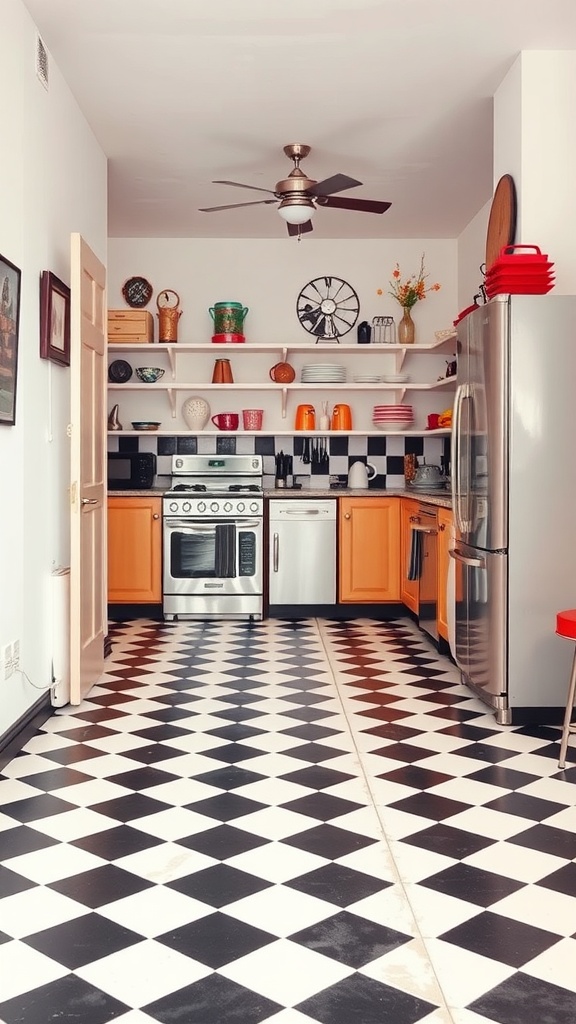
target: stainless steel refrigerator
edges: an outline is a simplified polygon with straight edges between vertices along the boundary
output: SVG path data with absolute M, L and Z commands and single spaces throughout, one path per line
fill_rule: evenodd
M 556 611 L 576 606 L 576 296 L 498 296 L 469 314 L 458 326 L 458 384 L 454 403 L 451 445 L 453 509 L 457 536 L 451 554 L 455 561 L 455 658 L 465 682 L 494 709 L 499 723 L 559 722 L 565 702 L 573 645 L 555 635 Z

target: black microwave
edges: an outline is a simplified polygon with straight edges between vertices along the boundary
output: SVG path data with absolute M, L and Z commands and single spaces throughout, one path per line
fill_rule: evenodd
M 157 459 L 155 453 L 139 452 L 108 452 L 107 465 L 108 463 L 107 477 L 109 490 L 117 490 L 148 489 L 153 486 L 157 465 Z

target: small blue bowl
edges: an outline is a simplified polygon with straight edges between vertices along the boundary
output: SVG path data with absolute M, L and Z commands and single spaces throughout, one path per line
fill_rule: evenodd
M 155 383 L 164 375 L 165 371 L 164 369 L 156 367 L 135 367 L 135 372 L 140 381 L 147 383 Z

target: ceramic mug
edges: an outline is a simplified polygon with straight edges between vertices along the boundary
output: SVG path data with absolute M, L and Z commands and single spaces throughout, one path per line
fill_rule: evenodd
M 211 417 L 211 421 L 221 430 L 234 430 L 238 429 L 239 421 L 239 415 L 236 413 L 224 412 Z
M 277 362 L 269 371 L 269 375 L 272 380 L 279 383 L 290 383 L 294 381 L 295 377 L 295 372 L 292 366 L 286 362 Z
M 427 419 L 427 429 L 431 430 L 433 429 L 437 429 L 439 425 L 439 414 L 435 413 L 431 413 L 433 414 L 428 414 Z
M 263 421 L 263 409 L 242 409 L 243 427 L 246 430 L 261 430 Z

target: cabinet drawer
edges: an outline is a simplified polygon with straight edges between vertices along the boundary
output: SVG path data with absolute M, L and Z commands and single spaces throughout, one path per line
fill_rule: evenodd
M 135 343 L 153 343 L 154 325 L 152 313 L 144 310 L 109 310 L 108 311 L 108 342 Z

